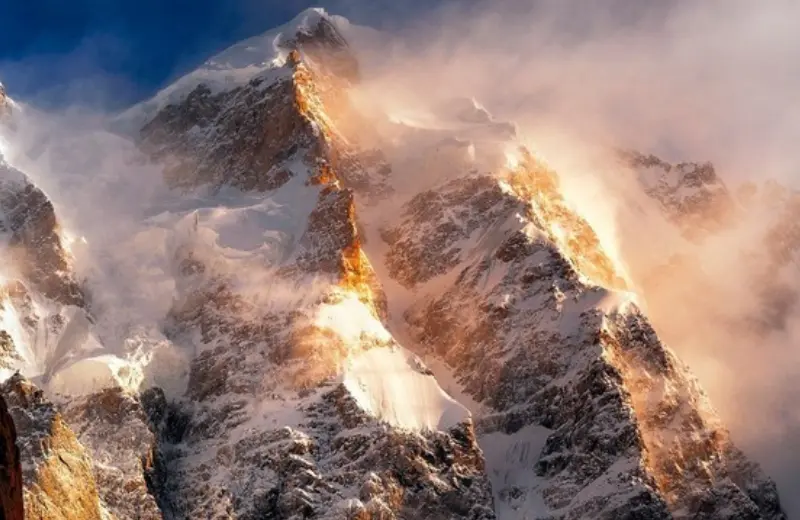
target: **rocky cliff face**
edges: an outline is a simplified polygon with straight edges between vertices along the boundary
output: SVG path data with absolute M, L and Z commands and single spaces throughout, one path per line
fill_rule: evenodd
M 18 277 L 26 281 L 45 297 L 63 305 L 83 305 L 83 296 L 74 279 L 69 264 L 69 256 L 66 252 L 53 205 L 44 193 L 32 183 L 25 174 L 7 164 L 0 154 L 0 210 L 3 216 L 0 225 L 7 264 L 12 264 Z
M 68 263 L 68 256 L 64 249 L 52 204 L 41 190 L 30 183 L 16 183 L 6 182 L 0 188 L 0 206 L 4 215 L 3 230 L 11 235 L 8 242 L 10 256 L 15 265 L 19 266 L 21 276 L 32 284 L 35 289 L 46 297 L 64 305 L 82 306 L 83 296 L 71 273 Z
M 3 314 L 4 328 L 0 349 L 0 369 L 12 374 L 15 369 L 38 374 L 32 365 L 41 364 L 57 364 L 60 356 L 57 347 L 59 337 L 68 327 L 73 307 L 84 307 L 84 295 L 76 281 L 70 265 L 71 258 L 65 247 L 52 203 L 23 173 L 8 165 L 0 154 L 0 246 L 3 256 L 4 280 L 0 289 L 0 306 Z
M 678 226 L 686 235 L 695 240 L 699 240 L 705 235 L 718 231 L 732 224 L 737 215 L 738 209 L 737 201 L 717 174 L 711 162 L 701 163 L 686 162 L 671 164 L 653 155 L 644 155 L 637 152 L 628 151 L 621 154 L 623 161 L 637 172 L 639 180 L 646 194 L 658 202 L 667 217 Z
M 657 335 L 590 226 L 562 198 L 557 174 L 526 150 L 513 145 L 513 126 L 495 121 L 473 102 L 450 107 L 454 118 L 468 125 L 453 135 L 414 129 L 415 139 L 432 136 L 431 150 L 416 164 L 430 180 L 417 192 L 386 158 L 397 143 L 371 132 L 373 118 L 357 113 L 346 91 L 359 77 L 358 65 L 334 18 L 312 9 L 285 27 L 233 47 L 141 106 L 140 150 L 162 167 L 174 200 L 159 207 L 158 225 L 171 232 L 167 247 L 174 291 L 170 311 L 159 323 L 162 342 L 181 354 L 185 384 L 177 390 L 130 377 L 121 353 L 102 344 L 63 246 L 52 206 L 42 192 L 19 181 L 3 204 L 8 235 L 21 282 L 6 289 L 5 369 L 11 371 L 27 358 L 46 361 L 36 375 L 50 396 L 17 374 L 1 386 L 20 438 L 26 518 L 472 518 L 628 518 L 784 519 L 773 483 L 733 445 L 698 384 Z M 31 338 L 65 309 L 78 309 L 50 332 L 60 338 L 51 349 Z M 678 208 L 709 204 L 659 184 L 657 194 Z M 680 167 L 682 178 L 703 186 L 714 183 L 706 170 Z M 119 367 L 99 385 L 77 385 L 81 375 L 96 377 L 96 366 Z M 94 351 L 76 347 L 73 322 Z M 274 52 L 274 60 L 251 62 L 254 51 Z M 255 69 L 245 79 L 228 65 Z M 399 202 L 399 216 L 388 210 Z
M 14 375 L 0 386 L 0 392 L 9 406 L 9 410 L 17 429 L 23 472 L 25 519 L 68 519 L 75 518 L 98 519 L 104 517 L 93 473 L 91 460 L 54 405 L 46 400 L 41 391 L 21 376 Z
M 64 421 L 71 425 L 75 434 L 91 461 L 93 474 L 99 497 L 105 508 L 107 515 L 119 519 L 159 519 L 163 517 L 154 497 L 148 486 L 147 478 L 154 466 L 154 451 L 156 447 L 156 438 L 140 398 L 119 388 L 108 388 L 95 393 L 66 400 L 61 406 Z
M 729 218 L 718 220 L 714 212 L 708 213 L 700 206 L 684 208 L 697 233 L 683 227 L 671 217 L 662 200 L 645 186 L 645 193 L 654 198 L 663 215 L 674 224 L 677 231 L 657 246 L 660 252 L 644 259 L 631 255 L 626 259 L 648 310 L 648 314 L 662 338 L 670 342 L 698 371 L 725 417 L 746 448 L 781 445 L 796 436 L 797 426 L 791 420 L 769 442 L 759 433 L 747 430 L 749 420 L 760 423 L 783 422 L 786 388 L 772 383 L 754 391 L 763 380 L 775 381 L 784 377 L 782 359 L 793 351 L 798 295 L 796 271 L 795 213 L 796 191 L 773 180 L 739 183 L 727 179 L 727 187 L 719 175 L 704 187 L 674 174 L 671 183 L 687 197 L 703 193 L 730 208 Z M 781 475 L 778 488 L 786 495 L 785 486 L 791 489 L 796 464 L 783 456 L 772 458 L 759 453 L 770 471 Z M 627 239 L 635 250 L 648 242 L 644 234 Z M 758 420 L 742 412 L 748 409 L 758 410 L 763 415 Z M 770 376 L 756 376 L 755 365 Z M 797 509 L 789 497 L 787 513 Z M 650 222 L 642 227 L 651 233 L 654 226 Z M 756 347 L 759 356 L 750 356 Z M 664 162 L 651 157 L 650 162 Z
M 538 455 L 529 456 L 530 472 L 511 471 L 502 460 L 496 462 L 495 501 L 521 514 L 542 503 L 551 516 L 603 518 L 745 518 L 783 518 L 774 485 L 731 444 L 696 382 L 663 344 L 627 294 L 612 290 L 623 288 L 588 225 L 569 212 L 557 190 L 556 177 L 531 159 L 509 174 L 506 188 L 495 177 L 477 176 L 450 183 L 413 199 L 404 208 L 402 223 L 383 232 L 390 245 L 387 262 L 392 273 L 409 285 L 447 287 L 412 305 L 405 316 L 418 343 L 434 357 L 445 360 L 469 394 L 492 411 L 478 423 L 479 436 L 489 445 L 504 437 L 534 445 L 536 437 L 546 437 Z M 579 268 L 588 261 L 594 270 Z
M 7 405 L 4 398 L 0 397 L 0 489 L 0 517 L 4 520 L 20 520 L 24 519 L 22 473 L 19 449 L 16 444 L 17 438 L 16 429 L 13 419 L 9 413 Z

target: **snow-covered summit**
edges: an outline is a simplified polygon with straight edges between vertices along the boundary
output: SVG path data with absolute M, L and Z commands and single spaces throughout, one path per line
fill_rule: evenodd
M 268 80 L 278 80 L 288 72 L 283 67 L 292 48 L 291 43 L 300 35 L 310 36 L 322 23 L 329 30 L 325 32 L 342 45 L 346 45 L 344 38 L 338 32 L 338 28 L 349 24 L 345 18 L 327 13 L 323 8 L 308 8 L 285 24 L 237 43 L 208 59 L 196 69 L 184 75 L 161 90 L 152 98 L 131 107 L 116 117 L 112 127 L 126 132 L 137 131 L 163 108 L 168 105 L 178 103 L 201 84 L 207 86 L 213 93 L 230 90 L 244 84 L 257 77 L 262 77 Z

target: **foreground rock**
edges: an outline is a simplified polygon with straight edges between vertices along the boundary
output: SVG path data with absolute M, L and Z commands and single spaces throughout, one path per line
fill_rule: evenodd
M 0 517 L 4 520 L 20 520 L 24 519 L 22 472 L 20 458 L 20 453 L 16 443 L 17 438 L 15 425 L 9 412 L 4 398 L 0 396 L 0 491 Z
M 23 464 L 24 506 L 26 519 L 103 519 L 103 513 L 90 458 L 53 404 L 46 400 L 41 391 L 18 374 L 0 385 L 0 394 L 8 404 L 10 414 L 16 426 L 21 460 Z

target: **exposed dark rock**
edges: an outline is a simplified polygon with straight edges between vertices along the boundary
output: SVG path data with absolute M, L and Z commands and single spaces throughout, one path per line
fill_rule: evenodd
M 20 274 L 26 281 L 45 296 L 60 304 L 82 306 L 84 301 L 82 292 L 72 275 L 68 260 L 68 254 L 63 245 L 53 205 L 43 192 L 25 179 L 20 172 L 13 171 L 14 180 L 0 180 L 0 206 L 5 216 L 1 229 L 11 234 L 9 242 L 14 263 Z M 0 158 L 0 172 L 4 169 L 11 170 Z
M 24 520 L 22 471 L 19 450 L 16 444 L 17 437 L 15 425 L 9 412 L 4 398 L 0 395 L 0 520 Z

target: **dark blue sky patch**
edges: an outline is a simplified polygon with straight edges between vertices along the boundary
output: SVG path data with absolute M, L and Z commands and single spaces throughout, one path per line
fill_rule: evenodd
M 307 6 L 321 5 L 333 13 L 345 15 L 355 22 L 383 26 L 399 23 L 422 6 L 429 7 L 436 2 L 411 2 L 340 0 L 313 2 L 302 0 L 69 0 L 0 0 L 0 78 L 12 96 L 45 107 L 61 107 L 75 104 L 102 109 L 118 109 L 150 95 L 176 77 L 192 69 L 216 51 L 247 37 L 258 34 L 287 21 Z

